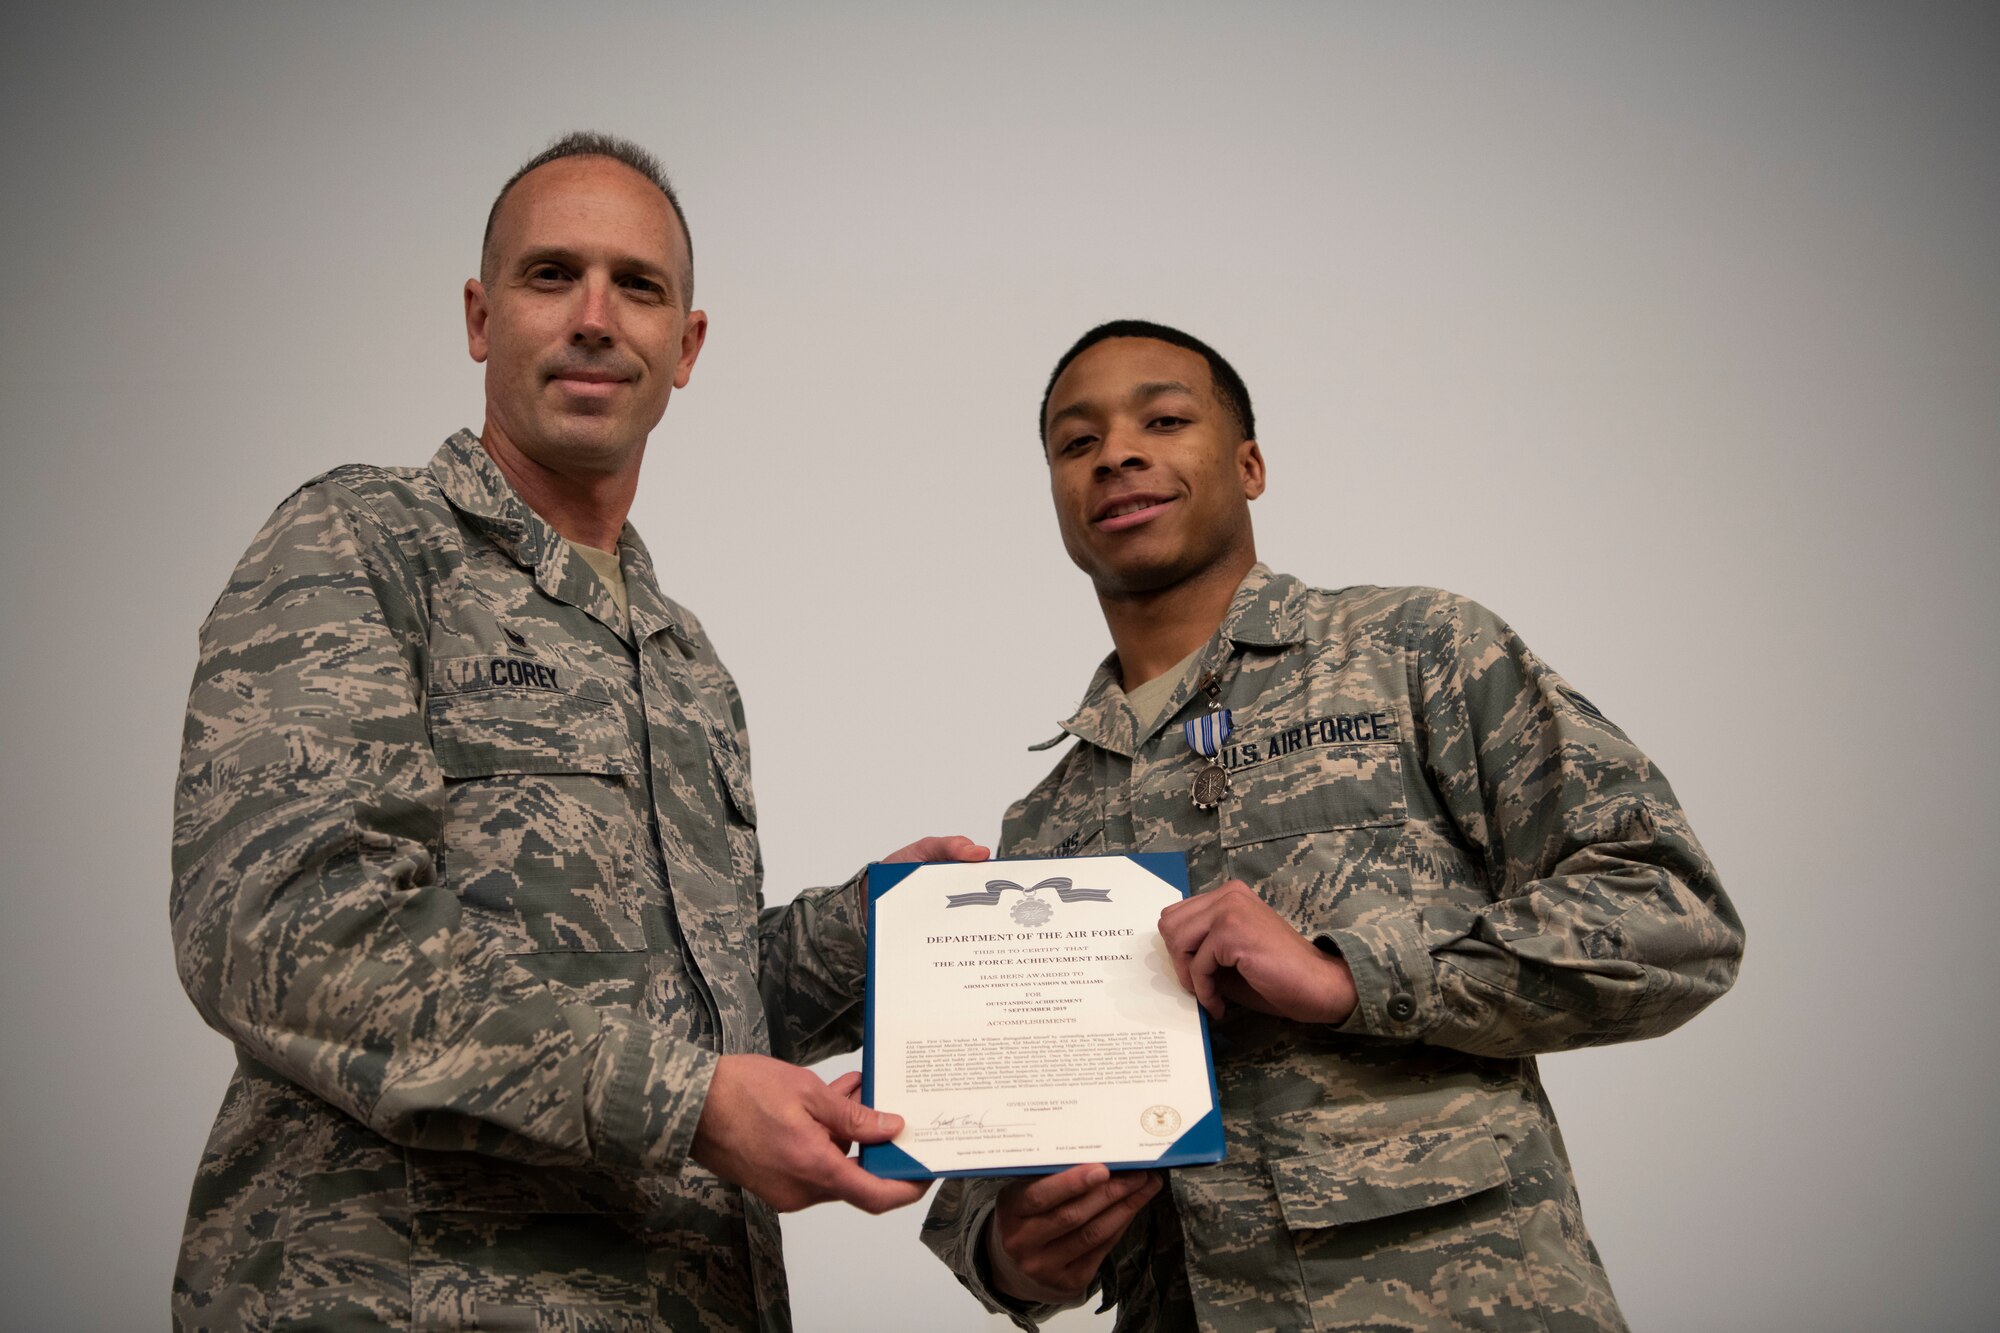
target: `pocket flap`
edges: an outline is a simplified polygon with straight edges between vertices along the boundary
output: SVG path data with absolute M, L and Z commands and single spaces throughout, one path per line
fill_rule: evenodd
M 1363 1143 L 1271 1163 L 1274 1185 L 1287 1226 L 1295 1231 L 1382 1218 L 1466 1197 L 1508 1182 L 1507 1166 L 1489 1130 L 1474 1128 L 1419 1133 Z
M 1312 748 L 1291 756 L 1238 769 L 1230 774 L 1230 791 L 1221 804 L 1219 837 L 1222 847 L 1233 848 L 1282 837 L 1351 828 L 1400 825 L 1407 818 L 1400 750 L 1392 743 L 1351 743 Z
M 756 827 L 757 815 L 748 762 L 732 740 L 719 728 L 711 728 L 709 735 L 711 752 L 725 792 L 731 805 L 743 823 Z
M 627 776 L 637 773 L 622 711 L 611 703 L 576 695 L 536 692 L 484 692 L 432 698 L 428 715 L 434 751 L 447 778 L 464 779 L 507 773 Z

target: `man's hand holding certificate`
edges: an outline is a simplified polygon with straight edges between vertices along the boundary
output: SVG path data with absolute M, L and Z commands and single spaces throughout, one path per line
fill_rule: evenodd
M 1122 1169 L 1217 1161 L 1223 1149 L 1211 1060 L 1201 1009 L 1180 981 L 1159 927 L 1160 913 L 1187 896 L 1185 861 L 1180 855 L 1141 855 L 870 867 L 868 1018 L 864 1101 L 904 1119 L 895 1141 L 863 1148 L 863 1165 L 891 1178 L 1051 1172 L 1076 1163 L 1103 1163 Z

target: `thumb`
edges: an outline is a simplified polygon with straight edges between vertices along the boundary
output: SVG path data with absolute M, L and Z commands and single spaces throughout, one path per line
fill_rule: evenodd
M 872 1143 L 887 1141 L 901 1131 L 903 1124 L 901 1116 L 877 1111 L 842 1095 L 830 1085 L 822 1088 L 815 1096 L 812 1113 L 835 1138 L 844 1142 L 854 1141 Z
M 989 849 L 962 835 L 934 836 L 917 840 L 883 858 L 888 863 L 915 861 L 921 862 L 970 861 L 984 861 L 990 854 Z
M 934 853 L 935 859 L 945 859 L 963 862 L 976 862 L 988 859 L 990 852 L 988 848 L 963 835 L 953 835 L 936 840 L 939 844 Z

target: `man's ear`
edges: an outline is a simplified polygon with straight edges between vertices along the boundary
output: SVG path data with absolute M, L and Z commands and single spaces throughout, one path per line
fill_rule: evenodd
M 1266 485 L 1265 463 L 1259 446 L 1254 439 L 1246 439 L 1237 447 L 1237 464 L 1246 499 L 1255 500 L 1264 492 Z
M 488 353 L 488 343 L 486 333 L 488 309 L 483 286 L 478 279 L 467 279 L 463 292 L 469 355 L 474 362 L 485 363 Z
M 684 325 L 681 342 L 680 355 L 675 367 L 673 387 L 677 389 L 685 387 L 689 381 L 696 360 L 704 344 L 708 328 L 708 318 L 704 310 L 695 310 L 690 312 Z

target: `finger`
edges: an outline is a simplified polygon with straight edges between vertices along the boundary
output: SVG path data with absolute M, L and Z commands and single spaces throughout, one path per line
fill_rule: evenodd
M 1216 985 L 1215 974 L 1223 964 L 1219 961 L 1215 937 L 1211 935 L 1204 939 L 1203 946 L 1187 965 L 1187 985 L 1199 1003 L 1213 1018 L 1220 1019 L 1224 1013 L 1224 1001 Z
M 1101 1164 L 1092 1163 L 1075 1166 L 1059 1173 L 1033 1180 L 1016 1197 L 1014 1210 L 1020 1217 L 1031 1217 L 1050 1213 L 1085 1195 L 1112 1178 L 1108 1168 Z
M 1225 911 L 1227 900 L 1218 897 L 1220 891 L 1195 898 L 1185 899 L 1164 909 L 1158 921 L 1158 929 L 1179 969 L 1179 964 L 1198 950 L 1205 936 L 1215 929 L 1221 913 Z M 1187 979 L 1182 970 L 1181 979 L 1185 987 Z
M 988 848 L 967 837 L 959 835 L 952 835 L 941 840 L 942 844 L 937 859 L 948 859 L 961 862 L 978 862 L 988 859 L 990 852 Z
M 931 860 L 925 853 L 927 845 L 932 839 L 920 839 L 887 854 L 880 859 L 885 863 L 895 863 Z
M 1242 919 L 1246 914 L 1250 916 L 1275 916 L 1275 911 L 1254 889 L 1241 880 L 1230 880 L 1214 892 L 1202 896 L 1201 903 L 1206 913 L 1215 920 L 1230 918 Z
M 1277 1009 L 1236 972 L 1226 971 L 1217 974 L 1215 981 L 1216 989 L 1226 1003 L 1238 1005 L 1271 1014 L 1279 1014 Z
M 1212 890 L 1194 894 L 1170 904 L 1162 912 L 1162 920 L 1173 919 L 1185 922 L 1202 918 L 1224 908 L 1233 899 L 1246 894 L 1253 898 L 1257 896 L 1247 883 L 1239 879 L 1231 879 Z
M 1115 1241 L 1136 1214 L 1157 1191 L 1159 1183 L 1152 1173 L 1118 1173 L 1105 1185 L 1066 1206 L 1022 1225 L 1018 1233 L 1025 1245 L 1039 1251 L 1047 1265 L 1069 1271 L 1080 1258 Z M 1082 1276 L 1087 1278 L 1091 1270 L 1084 1270 Z
M 1146 1173 L 1117 1173 L 1101 1184 L 1045 1212 L 1019 1221 L 1017 1234 L 1032 1247 L 1053 1251 L 1058 1255 L 1073 1254 L 1095 1243 L 1095 1233 L 1089 1229 L 1107 1210 L 1124 1202 L 1129 1196 L 1146 1189 L 1148 1178 Z
M 1093 1216 L 1083 1220 L 1069 1238 L 1080 1256 L 1098 1250 L 1098 1257 L 1113 1245 L 1160 1190 L 1160 1178 L 1151 1171 L 1143 1171 L 1119 1182 L 1125 1190 Z
M 851 1106 L 859 1104 L 861 1095 L 861 1075 L 852 1071 L 840 1076 L 827 1086 L 827 1092 Z M 828 1137 L 835 1149 L 844 1156 L 848 1154 L 854 1143 L 852 1137 L 844 1137 L 828 1126 Z
M 1177 978 L 1183 989 L 1200 997 L 1199 984 L 1194 974 L 1195 962 L 1209 946 L 1213 938 L 1212 932 L 1204 926 L 1198 926 L 1184 936 L 1170 952 Z
M 987 859 L 990 853 L 988 848 L 961 835 L 924 837 L 882 858 L 885 863 L 952 861 L 976 862 Z
M 1192 990 L 1188 970 L 1189 961 L 1200 946 L 1207 930 L 1197 921 L 1176 921 L 1171 923 L 1163 916 L 1160 923 L 1161 936 L 1178 980 L 1183 989 Z
M 1154 1199 L 1162 1187 L 1162 1181 L 1156 1174 L 1148 1172 L 1127 1195 L 1105 1210 L 1079 1230 L 1077 1237 L 1086 1247 L 1077 1256 L 1073 1266 L 1087 1276 L 1094 1273 L 1104 1257 L 1122 1236 L 1136 1218 Z
M 805 1107 L 808 1113 L 822 1124 L 834 1140 L 844 1142 L 878 1143 L 893 1139 L 903 1128 L 902 1116 L 873 1109 L 836 1091 L 834 1085 L 824 1085 L 807 1097 Z
M 1162 910 L 1158 923 L 1163 934 L 1175 931 L 1184 932 L 1192 928 L 1213 912 L 1216 895 L 1212 893 L 1187 897 L 1170 904 Z
M 872 1214 L 880 1214 L 917 1202 L 927 1191 L 931 1181 L 888 1180 L 866 1171 L 853 1159 L 840 1157 L 829 1177 L 829 1197 L 843 1201 Z

